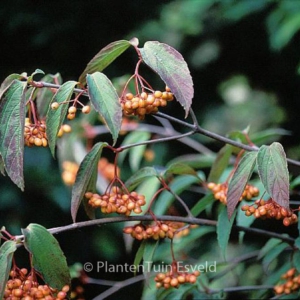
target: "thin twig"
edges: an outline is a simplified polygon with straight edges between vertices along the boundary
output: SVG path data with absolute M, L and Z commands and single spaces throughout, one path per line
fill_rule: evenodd
M 105 291 L 94 298 L 92 299 L 95 300 L 101 300 L 106 298 L 115 293 L 122 288 L 126 287 L 132 284 L 136 283 L 145 279 L 144 273 L 140 275 L 136 276 L 116 283 L 110 288 Z

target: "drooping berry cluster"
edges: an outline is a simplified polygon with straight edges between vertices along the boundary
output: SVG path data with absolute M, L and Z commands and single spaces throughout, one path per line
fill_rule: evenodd
M 274 218 L 278 220 L 283 220 L 283 224 L 286 226 L 296 223 L 298 219 L 297 215 L 290 210 L 285 208 L 281 206 L 271 199 L 267 200 L 267 201 L 260 199 L 256 200 L 254 205 L 243 205 L 241 209 L 245 211 L 245 215 L 248 216 L 254 215 L 257 218 L 267 219 L 268 218 Z
M 32 275 L 27 276 L 28 272 L 27 268 L 23 268 L 15 271 L 11 271 L 10 274 L 11 279 L 9 279 L 5 286 L 4 295 L 3 299 L 8 300 L 33 300 L 37 299 L 46 300 L 67 300 L 67 294 L 69 291 L 69 286 L 67 285 L 63 287 L 61 291 L 58 291 L 52 288 L 47 285 L 39 284 L 36 279 L 34 279 Z
M 63 182 L 67 185 L 72 185 L 75 183 L 76 177 L 77 172 L 79 168 L 79 166 L 77 163 L 69 161 L 64 161 L 62 164 L 62 170 L 63 168 L 62 174 L 62 178 Z
M 163 287 L 163 288 L 167 289 L 173 287 L 178 288 L 180 284 L 185 284 L 189 283 L 193 284 L 196 282 L 197 278 L 200 274 L 200 272 L 198 271 L 194 271 L 193 273 L 181 272 L 175 272 L 169 271 L 171 272 L 162 273 L 158 273 L 155 278 L 156 283 L 156 287 L 159 288 Z
M 76 106 L 70 106 L 68 109 L 67 119 L 69 120 L 73 120 L 75 118 L 77 110 Z M 89 105 L 83 105 L 82 110 L 81 108 L 82 113 L 87 114 L 89 113 L 91 109 Z M 60 104 L 57 102 L 53 102 L 51 105 L 51 109 L 53 110 L 57 110 L 58 109 Z
M 46 131 L 46 125 L 44 120 L 39 121 L 35 124 L 31 123 L 30 119 L 26 117 L 25 121 L 24 134 L 24 139 L 25 145 L 30 146 L 28 147 L 34 146 L 36 146 L 41 147 L 39 146 L 47 147 L 48 145 L 48 141 Z M 62 125 L 58 132 L 57 136 L 60 137 L 65 133 L 67 133 L 71 132 L 71 128 L 69 124 L 66 124 Z
M 174 97 L 169 88 L 167 86 L 165 92 L 157 91 L 153 91 L 153 93 L 149 93 L 143 92 L 140 94 L 134 96 L 132 93 L 127 93 L 124 98 L 121 98 L 121 105 L 125 116 L 134 116 L 132 115 L 138 116 L 142 121 L 146 114 L 156 113 L 158 111 L 158 107 L 162 107 L 166 106 L 168 101 L 173 101 Z
M 226 183 L 220 183 L 218 184 L 211 182 L 207 184 L 207 187 L 213 192 L 214 196 L 215 199 L 218 200 L 224 204 L 227 204 L 227 198 L 228 184 Z M 254 197 L 258 196 L 259 194 L 259 189 L 254 186 L 247 184 L 239 200 L 239 201 L 246 200 L 250 200 Z
M 26 118 L 25 121 L 24 135 L 24 139 L 25 145 L 29 146 L 29 147 L 33 146 L 37 146 L 39 147 L 41 146 L 46 147 L 48 146 L 48 142 L 46 132 L 46 126 L 44 121 L 41 121 L 36 124 L 31 123 L 29 118 Z
M 109 162 L 105 157 L 101 157 L 98 163 L 98 172 L 102 174 L 104 178 L 105 178 L 110 181 L 114 179 L 115 176 L 119 176 L 120 174 L 120 170 L 118 166 L 116 169 L 115 169 L 115 165 Z M 117 171 L 117 174 L 115 174 L 115 170 Z
M 144 195 L 140 195 L 134 191 L 129 193 L 125 193 L 118 187 L 114 186 L 110 191 L 102 195 L 96 194 L 89 192 L 85 193 L 85 197 L 90 200 L 87 202 L 94 208 L 101 208 L 101 212 L 106 214 L 113 213 L 123 214 L 129 216 L 132 211 L 137 214 L 142 212 L 141 206 L 145 205 L 146 201 Z
M 277 295 L 286 294 L 290 294 L 299 290 L 300 286 L 300 275 L 296 270 L 295 268 L 290 268 L 286 273 L 281 276 L 281 279 L 285 281 L 275 286 L 274 287 L 274 291 Z

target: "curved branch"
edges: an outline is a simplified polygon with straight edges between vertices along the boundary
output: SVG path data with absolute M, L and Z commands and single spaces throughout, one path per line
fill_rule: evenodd
M 101 225 L 112 223 L 126 222 L 133 221 L 153 221 L 153 217 L 150 215 L 145 215 L 141 216 L 135 216 L 129 217 L 123 216 L 117 217 L 113 217 L 84 221 L 64 226 L 48 229 L 49 233 L 55 234 L 68 231 L 90 226 Z M 217 221 L 199 218 L 186 217 L 165 215 L 163 216 L 155 216 L 156 220 L 163 221 L 168 221 L 181 222 L 189 224 L 205 225 L 212 226 L 217 226 Z M 234 225 L 233 227 L 239 230 L 259 235 L 277 238 L 290 244 L 293 245 L 296 239 L 285 235 L 261 229 Z M 24 236 L 20 235 L 14 238 L 18 240 L 23 240 Z

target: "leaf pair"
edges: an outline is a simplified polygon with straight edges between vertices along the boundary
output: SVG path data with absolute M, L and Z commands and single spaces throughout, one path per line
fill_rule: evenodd
M 270 146 L 262 145 L 258 152 L 249 152 L 244 155 L 236 168 L 228 186 L 227 201 L 227 207 L 228 217 L 231 218 L 235 208 L 245 188 L 245 187 L 251 176 L 256 165 L 257 167 L 259 176 L 263 184 L 266 191 L 276 203 L 285 208 L 289 208 L 289 172 L 288 172 L 286 156 L 283 148 L 280 143 L 274 142 Z

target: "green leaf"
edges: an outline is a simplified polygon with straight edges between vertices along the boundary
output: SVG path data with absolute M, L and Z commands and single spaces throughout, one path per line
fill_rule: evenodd
M 280 143 L 275 142 L 268 146 L 264 145 L 260 147 L 258 154 L 257 159 L 258 172 L 261 180 L 267 192 L 272 198 L 272 199 L 282 207 L 289 208 L 289 176 L 286 157 L 283 147 Z
M 120 41 L 113 42 L 108 45 L 102 49 L 95 56 L 88 64 L 87 66 L 79 78 L 79 82 L 83 85 L 87 84 L 86 83 L 86 75 L 88 74 L 92 74 L 96 72 L 99 72 L 106 68 L 109 65 L 119 56 L 132 45 L 130 41 L 124 40 L 118 40 Z
M 22 190 L 24 189 L 23 164 L 24 148 L 24 135 L 25 113 L 25 95 L 27 83 L 16 80 L 15 79 L 0 99 L 0 152 L 3 159 L 6 172 L 13 182 Z
M 257 257 L 257 259 L 261 259 L 267 255 L 271 250 L 272 249 L 283 241 L 279 240 L 281 239 L 271 238 L 270 238 L 262 248 L 259 253 Z
M 279 256 L 285 249 L 289 248 L 289 244 L 288 244 L 284 242 L 277 245 L 270 249 L 270 250 L 267 255 L 265 255 L 262 261 L 262 263 L 264 267 L 264 269 L 267 269 L 271 262 Z
M 220 177 L 224 171 L 227 167 L 231 156 L 232 155 L 233 147 L 227 144 L 223 147 L 222 147 L 218 153 L 216 158 L 212 166 L 208 177 L 207 182 L 212 182 L 216 183 L 218 182 Z
M 159 243 L 159 241 L 154 242 L 156 243 L 148 242 L 147 242 L 144 249 L 143 258 L 143 268 L 145 276 L 149 273 L 151 272 L 151 270 L 153 262 L 153 257 L 156 249 Z
M 129 191 L 133 190 L 141 183 L 147 178 L 152 177 L 158 177 L 158 173 L 156 169 L 153 167 L 146 167 L 142 168 L 136 172 L 125 182 L 125 185 Z
M 5 288 L 7 282 L 9 277 L 9 273 L 11 269 L 13 255 L 17 248 L 16 246 L 16 242 L 14 241 L 5 241 L 0 248 L 0 299 L 3 299 Z
M 27 250 L 32 254 L 32 262 L 33 266 L 43 277 L 43 279 L 50 287 L 61 290 L 63 286 L 70 284 L 70 276 L 66 258 L 63 253 L 57 241 L 51 233 L 49 233 L 47 229 L 40 225 L 31 223 L 24 229 L 21 230 L 24 235 L 24 245 Z
M 98 192 L 97 191 L 96 187 L 97 183 L 98 172 L 93 172 L 91 175 L 90 180 L 89 180 L 87 185 L 86 190 L 87 191 L 94 193 Z M 85 197 L 83 197 L 83 203 L 84 209 L 87 215 L 90 219 L 95 219 L 95 209 L 88 203 L 89 201 L 90 200 Z
M 113 85 L 109 79 L 102 73 L 96 72 L 91 75 L 87 75 L 88 92 L 90 97 L 91 102 L 96 111 L 101 114 L 108 128 L 112 135 L 113 139 L 113 143 L 115 144 L 121 127 L 122 117 L 122 110 L 118 95 Z
M 143 240 L 139 247 L 139 248 L 135 256 L 134 261 L 135 270 L 134 273 L 134 277 L 136 274 L 136 270 L 137 270 L 139 265 L 143 258 L 145 247 L 147 242 L 145 241 L 147 240 Z
M 109 144 L 100 142 L 95 144 L 91 151 L 87 154 L 81 163 L 78 170 L 76 178 L 75 183 L 72 189 L 71 212 L 73 222 L 75 222 L 78 209 L 83 198 L 85 193 L 88 191 L 87 189 L 95 179 L 97 172 L 98 166 L 98 162 L 101 156 L 102 149 Z
M 222 206 L 222 209 L 218 216 L 217 229 L 217 238 L 219 246 L 221 249 L 222 254 L 225 259 L 226 255 L 226 251 L 230 236 L 231 230 L 236 213 L 236 210 L 230 220 L 228 218 L 226 207 L 227 206 Z
M 1 84 L 0 89 L 0 98 L 2 98 L 2 96 L 10 86 L 13 82 L 13 81 L 17 80 L 21 80 L 25 77 L 21 74 L 9 74 L 11 75 L 7 76 Z
M 131 147 L 129 150 L 129 163 L 132 170 L 134 172 L 138 171 L 140 167 L 141 162 L 143 158 L 147 145 L 141 145 L 139 146 Z M 134 134 L 137 142 L 148 141 L 152 135 L 148 132 L 137 131 L 131 133 Z
M 215 201 L 213 194 L 209 193 L 211 194 L 209 194 L 205 196 L 196 203 L 191 210 L 192 215 L 196 217 L 197 216 L 203 211 L 204 211 L 207 206 Z
M 202 180 L 198 175 L 197 173 L 193 168 L 186 164 L 182 163 L 174 163 L 170 165 L 166 168 L 165 174 L 169 174 L 186 175 L 191 175 L 196 177 L 200 180 L 198 181 L 202 181 Z
M 49 106 L 46 118 L 46 131 L 50 149 L 53 156 L 55 155 L 55 147 L 57 139 L 57 135 L 67 113 L 69 104 L 68 103 L 74 91 L 75 86 L 78 84 L 76 81 L 69 81 L 62 84 L 53 97 L 50 103 L 57 102 L 60 104 L 57 110 L 53 110 L 49 104 Z
M 255 165 L 257 156 L 257 152 L 247 152 L 241 159 L 237 166 L 229 183 L 227 195 L 227 206 L 228 218 L 231 218 L 237 204 L 244 190 L 246 185 L 250 178 L 253 172 Z
M 294 252 L 292 257 L 293 259 L 293 263 L 295 267 L 296 267 L 298 272 L 300 272 L 300 252 L 299 250 Z
M 180 53 L 169 45 L 157 42 L 158 41 L 150 41 L 145 43 L 144 48 L 140 49 L 140 51 L 143 61 L 151 68 L 158 73 L 161 78 L 171 90 L 174 95 L 176 99 L 183 107 L 185 111 L 185 117 L 188 115 L 194 94 L 193 82 L 187 65 L 184 59 Z

